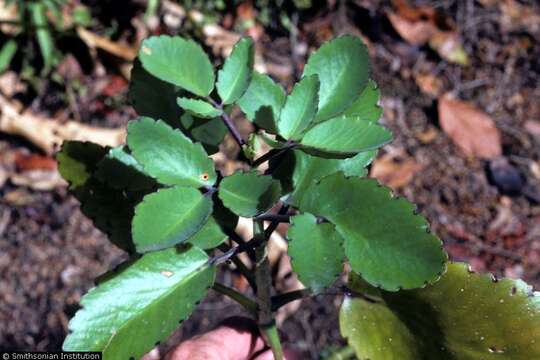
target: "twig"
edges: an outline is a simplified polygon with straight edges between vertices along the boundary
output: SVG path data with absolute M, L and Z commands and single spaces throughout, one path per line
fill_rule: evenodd
M 260 215 L 255 217 L 254 220 L 267 221 L 275 221 L 279 223 L 289 223 L 290 221 L 290 215 L 270 214 L 262 214 Z
M 229 116 L 224 109 L 222 105 L 213 100 L 211 97 L 208 96 L 204 98 L 211 103 L 214 107 L 218 108 L 221 112 L 221 117 L 224 123 L 235 140 L 240 147 L 240 148 L 244 148 L 243 147 L 246 143 L 241 136 L 233 121 Z
M 217 282 L 211 287 L 216 291 L 232 299 L 238 303 L 242 306 L 248 311 L 256 316 L 258 307 L 257 303 L 247 297 L 241 293 L 232 288 L 226 286 Z
M 301 289 L 277 295 L 272 297 L 272 311 L 275 311 L 292 301 L 299 300 L 312 295 L 312 292 L 308 289 Z

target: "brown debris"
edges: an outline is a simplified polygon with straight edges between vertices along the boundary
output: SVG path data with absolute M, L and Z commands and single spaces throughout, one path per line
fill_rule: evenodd
M 483 159 L 491 159 L 502 155 L 501 139 L 501 135 L 493 120 L 485 113 L 478 109 L 470 103 L 454 99 L 448 94 L 447 94 L 438 99 L 438 111 L 440 124 L 444 131 L 465 154 L 469 156 L 476 156 Z

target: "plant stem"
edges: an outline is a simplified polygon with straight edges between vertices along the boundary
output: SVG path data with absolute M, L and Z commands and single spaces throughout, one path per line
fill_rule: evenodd
M 259 328 L 263 337 L 272 350 L 275 360 L 283 360 L 283 354 L 279 337 L 272 311 L 271 291 L 272 281 L 271 269 L 267 254 L 267 238 L 264 228 L 264 223 L 260 220 L 254 220 L 253 224 L 254 240 L 260 241 L 255 249 L 256 256 L 255 273 L 255 278 L 257 285 L 257 300 L 258 306 L 257 319 Z
M 235 265 L 238 271 L 239 272 L 245 277 L 253 291 L 256 292 L 256 285 L 254 276 L 252 272 L 244 263 L 241 259 L 236 256 L 234 256 L 229 259 L 235 264 Z M 222 251 L 226 253 L 231 250 L 230 246 L 224 243 L 217 247 Z
M 255 315 L 257 314 L 258 306 L 256 302 L 250 299 L 241 293 L 232 288 L 226 286 L 220 283 L 215 282 L 212 288 L 216 291 L 230 298 L 238 303 L 251 313 Z
M 233 121 L 223 108 L 222 104 L 216 102 L 210 97 L 208 96 L 204 98 L 211 103 L 214 107 L 218 108 L 221 112 L 221 117 L 224 123 L 231 134 L 241 149 L 246 143 L 240 134 Z
M 266 221 L 275 221 L 279 223 L 289 223 L 290 219 L 290 215 L 270 214 L 262 214 L 254 218 L 255 220 Z
M 301 289 L 277 295 L 272 297 L 272 310 L 275 311 L 281 307 L 293 301 L 305 298 L 312 295 L 311 291 L 308 289 Z

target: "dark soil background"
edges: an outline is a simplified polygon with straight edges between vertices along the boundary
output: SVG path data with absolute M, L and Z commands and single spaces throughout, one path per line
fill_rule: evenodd
M 386 147 L 372 166 L 371 173 L 416 204 L 430 222 L 433 231 L 441 237 L 452 260 L 469 262 L 475 270 L 489 271 L 500 277 L 523 278 L 537 289 L 540 285 L 540 79 L 540 5 L 535 1 L 416 1 L 411 4 L 426 6 L 439 12 L 456 35 L 468 58 L 468 66 L 453 63 L 428 44 L 410 44 L 389 20 L 389 13 L 399 13 L 400 2 L 357 0 L 353 1 L 313 1 L 311 8 L 301 9 L 288 2 L 282 6 L 263 6 L 259 3 L 227 3 L 223 9 L 201 4 L 198 9 L 228 34 L 233 31 L 247 33 L 256 39 L 261 61 L 271 76 L 288 86 L 298 77 L 309 52 L 326 40 L 344 33 L 360 34 L 368 42 L 373 64 L 371 72 L 382 91 L 383 123 L 394 131 L 395 141 Z M 57 180 L 43 190 L 38 190 L 34 178 L 26 181 L 16 180 L 31 168 L 54 174 L 54 160 L 26 138 L 0 132 L 0 350 L 59 350 L 66 334 L 68 321 L 77 309 L 79 299 L 93 284 L 93 279 L 125 259 L 126 255 L 112 246 L 79 210 L 77 202 Z M 68 118 L 96 126 L 117 128 L 136 116 L 127 103 L 126 61 L 101 49 L 92 49 L 72 34 L 59 39 L 58 47 L 68 56 L 57 72 L 70 79 L 65 86 L 47 78 L 35 80 L 33 85 L 23 78 L 23 88 L 5 96 L 42 116 L 63 121 Z M 152 20 L 154 25 L 141 28 L 145 8 L 143 2 L 127 2 L 121 6 L 112 2 L 86 1 L 96 19 L 90 30 L 107 37 L 107 28 L 115 27 L 112 41 L 131 45 L 136 50 L 138 38 L 157 33 L 188 34 L 202 41 L 220 64 L 220 47 L 233 45 L 225 40 L 212 38 L 187 19 L 179 24 L 170 13 L 173 2 L 165 2 Z M 303 301 L 302 307 L 285 315 L 282 330 L 293 346 L 304 352 L 306 358 L 316 358 L 333 346 L 342 344 L 337 325 L 337 313 L 341 298 L 338 291 Z M 484 158 L 463 151 L 441 125 L 441 96 L 450 93 L 486 114 L 500 132 L 501 155 Z M 242 312 L 236 305 L 213 292 L 163 347 L 214 326 L 226 317 Z M 493 141 L 485 132 L 468 131 L 471 141 Z M 240 280 L 231 272 L 225 272 L 223 281 L 237 284 Z M 86 90 L 72 92 L 74 79 Z M 17 64 L 11 73 L 18 74 Z

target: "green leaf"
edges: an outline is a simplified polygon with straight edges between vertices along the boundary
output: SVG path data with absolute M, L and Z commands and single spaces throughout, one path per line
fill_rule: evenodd
M 134 252 L 135 248 L 132 240 L 131 223 L 134 213 L 135 202 L 128 195 L 122 191 L 113 189 L 98 181 L 94 178 L 90 178 L 84 185 L 77 188 L 72 191 L 73 195 L 80 201 L 82 213 L 93 221 L 94 226 L 106 234 L 111 242 L 120 248 L 131 253 Z
M 322 121 L 334 117 L 349 107 L 362 91 L 365 87 L 367 83 L 369 70 L 369 55 L 366 47 L 359 38 L 347 35 L 335 39 L 323 45 L 314 53 L 309 58 L 304 70 L 303 76 L 316 74 L 319 78 L 320 84 L 318 112 L 316 116 L 316 121 Z
M 282 159 L 276 159 L 280 165 L 276 168 L 272 174 L 274 178 L 280 179 L 283 188 L 292 193 L 287 202 L 294 205 L 299 205 L 309 186 L 320 180 L 324 177 L 335 173 L 341 171 L 347 176 L 355 176 L 362 177 L 367 174 L 366 168 L 371 162 L 376 155 L 376 151 L 362 152 L 353 157 L 345 159 L 327 159 L 310 155 L 298 150 L 292 150 Z M 270 161 L 270 167 L 273 167 L 273 161 Z
M 220 184 L 218 194 L 224 205 L 237 215 L 245 217 L 252 217 L 260 214 L 271 208 L 279 199 L 281 192 L 281 188 L 279 182 L 274 180 L 269 176 L 263 176 L 259 175 L 254 171 L 246 173 L 239 172 L 224 178 Z
M 202 96 L 206 96 L 210 94 L 214 86 L 215 77 L 213 68 L 208 57 L 199 45 L 191 40 L 186 40 L 180 37 L 173 37 L 162 35 L 155 37 L 151 37 L 143 41 L 138 56 L 146 70 L 153 75 L 162 80 L 171 83 L 197 95 Z
M 225 235 L 213 217 L 210 217 L 203 227 L 187 240 L 187 242 L 193 245 L 205 250 L 212 249 L 216 247 L 225 241 L 229 236 Z
M 384 301 L 370 302 L 358 297 L 346 297 L 340 311 L 340 328 L 359 358 L 376 360 L 385 359 L 415 360 L 420 359 L 443 359 L 484 360 L 499 359 L 526 360 L 540 358 L 540 299 L 524 281 L 507 279 L 495 281 L 488 275 L 469 272 L 465 264 L 448 264 L 448 271 L 438 282 L 423 289 L 404 291 L 394 293 L 380 292 Z
M 253 70 L 254 54 L 254 50 L 253 41 L 249 38 L 241 38 L 235 45 L 230 55 L 226 60 L 222 68 L 218 73 L 218 79 L 216 86 L 219 95 L 222 100 L 223 104 L 231 104 L 240 98 L 244 94 L 250 83 Z
M 424 218 L 414 214 L 414 205 L 401 198 L 393 198 L 389 189 L 381 186 L 374 179 L 347 178 L 341 172 L 323 178 L 320 182 L 309 187 L 305 194 L 299 207 L 303 211 L 325 217 L 333 223 L 344 239 L 345 253 L 353 270 L 361 274 L 363 278 L 371 284 L 391 291 L 415 288 L 436 280 L 443 271 L 447 257 L 438 238 L 428 232 L 428 224 Z
M 183 97 L 179 97 L 177 100 L 177 104 L 182 108 L 191 114 L 203 118 L 213 118 L 221 115 L 221 110 L 217 109 L 212 105 L 205 101 L 196 99 L 192 99 Z
M 279 134 L 286 139 L 298 140 L 306 129 L 311 123 L 314 118 L 317 111 L 319 85 L 319 81 L 316 75 L 304 77 L 300 82 L 295 85 L 291 93 L 287 98 L 284 106 L 281 112 L 279 120 L 277 124 Z
M 185 249 L 173 248 L 147 254 L 138 260 L 126 266 L 120 271 L 89 291 L 81 300 L 82 309 L 78 311 L 69 324 L 70 333 L 63 344 L 63 351 L 102 351 L 104 359 L 120 359 L 139 358 L 152 349 L 157 342 L 163 341 L 178 327 L 178 323 L 186 319 L 214 282 L 215 268 L 206 265 L 207 255 L 198 248 Z
M 8 69 L 11 62 L 17 50 L 18 46 L 16 41 L 12 39 L 10 40 L 9 40 L 4 44 L 0 50 L 0 73 L 1 73 Z
M 119 146 L 109 150 L 108 154 L 98 163 L 95 175 L 99 180 L 115 189 L 140 190 L 153 188 L 157 185 L 154 179 L 145 174 L 143 168 L 128 151 L 125 146 Z
M 316 125 L 312 128 L 308 130 L 300 142 L 300 144 L 309 149 L 310 148 L 333 154 L 350 155 L 365 151 L 374 150 L 388 143 L 392 140 L 392 133 L 381 125 L 363 120 L 357 117 L 352 117 L 340 116 Z
M 39 2 L 29 3 L 29 8 L 31 16 L 32 25 L 35 27 L 38 44 L 39 45 L 44 64 L 43 71 L 44 73 L 48 73 L 52 67 L 54 59 L 54 43 L 50 31 L 49 25 L 45 11 L 44 3 Z
M 146 252 L 166 248 L 184 242 L 202 228 L 212 211 L 212 202 L 210 198 L 201 194 L 196 188 L 178 186 L 173 188 L 161 189 L 144 197 L 143 201 L 136 206 L 132 226 L 133 240 L 138 252 Z
M 201 144 L 193 142 L 178 130 L 174 130 L 164 122 L 142 117 L 135 121 L 131 121 L 128 125 L 127 143 L 134 157 L 143 167 L 145 172 L 154 177 L 161 183 L 167 185 L 181 185 L 197 187 L 209 186 L 215 184 L 216 178 L 213 162 L 206 154 Z
M 205 119 L 193 117 L 190 113 L 186 113 L 181 116 L 180 121 L 184 132 L 193 140 L 201 143 L 209 155 L 219 151 L 219 144 L 223 141 L 224 137 L 228 130 L 221 119 L 222 118 Z
M 345 116 L 350 117 L 357 117 L 364 121 L 377 122 L 381 117 L 383 110 L 378 104 L 380 99 L 380 91 L 376 83 L 370 79 L 366 87 L 360 95 L 344 113 Z
M 311 214 L 307 214 L 293 216 L 291 219 L 291 225 L 288 231 L 287 236 L 289 240 L 288 251 L 291 261 L 293 270 L 297 273 L 301 282 L 306 286 L 312 289 L 315 293 L 319 293 L 325 288 L 331 286 L 340 274 L 342 270 L 342 264 L 345 258 L 342 246 L 343 239 L 335 230 L 334 225 L 327 223 L 317 223 L 317 218 Z
M 173 127 L 178 127 L 180 117 L 183 111 L 176 105 L 176 99 L 183 92 L 179 88 L 172 84 L 161 80 L 151 74 L 143 68 L 139 60 L 136 59 L 132 68 L 130 84 L 128 96 L 131 104 L 139 115 L 163 120 Z
M 249 86 L 243 96 L 239 99 L 237 103 L 248 119 L 264 129 L 272 133 L 276 133 L 276 123 L 279 118 L 281 109 L 286 99 L 285 93 L 282 87 L 274 82 L 269 76 L 254 72 Z
M 89 142 L 71 141 L 65 141 L 62 145 L 61 149 L 56 155 L 56 159 L 58 163 L 58 169 L 63 178 L 70 183 L 70 190 L 83 185 L 88 181 L 96 169 L 98 164 L 108 152 L 108 148 Z

